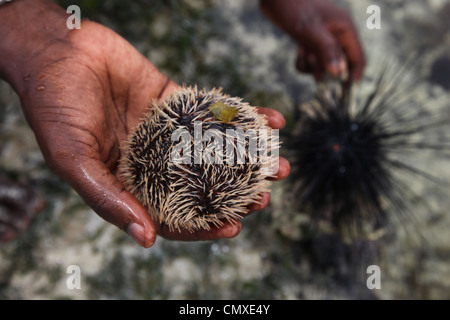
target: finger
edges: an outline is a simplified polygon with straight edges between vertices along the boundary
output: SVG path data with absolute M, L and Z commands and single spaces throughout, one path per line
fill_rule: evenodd
M 296 69 L 301 72 L 308 73 L 312 73 L 316 72 L 319 68 L 320 67 L 315 55 L 308 51 L 304 48 L 301 46 L 299 46 L 297 54 L 296 65 Z
M 260 199 L 256 202 L 248 206 L 249 213 L 250 213 L 262 210 L 268 206 L 270 202 L 270 193 L 268 192 L 264 192 L 263 194 L 262 192 Z
M 290 168 L 290 164 L 288 160 L 282 157 L 279 157 L 279 162 L 278 171 L 273 178 L 268 178 L 268 180 L 279 181 L 284 179 L 289 175 L 291 167 Z
M 317 59 L 316 55 L 314 53 L 305 50 L 305 51 L 301 52 L 297 57 L 296 64 L 296 69 L 301 72 L 306 73 L 312 74 L 317 82 L 323 79 L 323 76 L 325 71 L 321 66 Z
M 225 238 L 232 238 L 238 235 L 242 227 L 241 221 L 236 221 L 233 223 L 226 221 L 224 221 L 222 226 L 218 227 L 212 225 L 210 230 L 202 229 L 192 232 L 185 230 L 173 230 L 172 232 L 166 224 L 160 224 L 156 223 L 157 231 L 159 235 L 169 240 L 188 241 L 198 241 L 215 240 Z
M 271 178 L 267 178 L 270 180 L 279 181 L 284 179 L 289 175 L 290 171 L 290 164 L 287 159 L 280 157 L 279 160 L 279 169 L 275 177 Z M 262 193 L 260 198 L 257 202 L 253 203 L 248 207 L 249 211 L 249 213 L 262 210 L 267 207 L 270 201 L 270 193 L 268 192 L 264 192 L 266 193 Z
M 265 115 L 268 122 L 268 126 L 269 126 L 274 129 L 282 129 L 285 125 L 285 120 L 282 114 L 274 109 L 262 107 L 257 107 L 257 110 L 259 114 L 261 114 Z
M 305 32 L 305 39 L 302 39 L 300 43 L 304 42 L 308 46 L 308 50 L 316 55 L 318 60 L 318 63 L 321 69 L 326 71 L 330 75 L 334 77 L 338 77 L 346 72 L 346 65 L 345 58 L 338 42 L 334 35 L 323 26 L 316 26 L 316 27 Z
M 100 160 L 90 158 L 80 163 L 66 167 L 60 170 L 60 175 L 66 179 L 92 209 L 102 218 L 128 233 L 138 244 L 144 247 L 148 247 L 152 246 L 156 238 L 156 229 L 147 211 L 133 195 L 124 189 L 125 188 Z M 78 162 L 61 161 L 61 163 L 76 163 Z
M 363 49 L 359 40 L 357 32 L 351 20 L 349 20 L 344 24 L 342 24 L 330 27 L 330 31 L 336 36 L 340 45 L 343 49 L 345 53 L 349 66 L 349 71 L 351 76 L 353 80 L 360 80 L 362 76 L 365 65 L 365 55 Z

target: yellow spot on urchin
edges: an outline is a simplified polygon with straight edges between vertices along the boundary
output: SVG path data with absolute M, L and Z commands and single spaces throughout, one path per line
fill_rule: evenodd
M 226 103 L 218 102 L 214 102 L 208 109 L 213 115 L 214 119 L 219 120 L 225 123 L 230 123 L 235 117 L 238 113 L 238 109 L 235 107 L 224 104 Z

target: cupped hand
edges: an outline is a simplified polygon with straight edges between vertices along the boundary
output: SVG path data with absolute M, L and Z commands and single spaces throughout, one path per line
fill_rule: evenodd
M 98 215 L 126 232 L 139 244 L 144 247 L 149 247 L 154 243 L 157 233 L 168 239 L 185 240 L 209 240 L 237 236 L 241 227 L 240 221 L 233 224 L 226 223 L 220 228 L 213 228 L 209 231 L 201 230 L 195 233 L 170 231 L 165 226 L 151 220 L 146 210 L 132 194 L 127 191 L 117 178 L 117 166 L 121 153 L 121 146 L 132 129 L 139 121 L 153 99 L 163 98 L 179 87 L 155 68 L 151 63 L 126 41 L 111 30 L 94 22 L 84 21 L 81 29 L 70 32 L 66 40 L 50 43 L 45 53 L 34 55 L 30 62 L 31 68 L 23 78 L 27 89 L 20 93 L 25 115 L 35 134 L 40 147 L 50 168 L 69 183 Z M 269 123 L 275 128 L 281 128 L 284 124 L 284 118 L 279 113 L 273 110 L 261 108 L 260 112 L 268 115 Z M 280 168 L 277 179 L 285 178 L 289 172 L 289 165 L 285 159 L 280 159 Z M 269 200 L 269 194 L 263 194 L 260 203 L 250 206 L 249 211 L 260 210 L 266 206 Z
M 326 73 L 335 77 L 349 75 L 351 80 L 361 80 L 365 64 L 365 56 L 355 27 L 350 16 L 344 11 L 327 0 L 261 0 L 261 8 L 265 15 L 294 39 L 298 45 L 298 50 L 296 66 L 299 71 L 313 74 L 316 80 L 321 80 Z

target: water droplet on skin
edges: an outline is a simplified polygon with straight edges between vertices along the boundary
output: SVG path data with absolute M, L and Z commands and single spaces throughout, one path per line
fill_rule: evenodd
M 23 81 L 27 82 L 28 81 L 31 79 L 31 75 L 27 75 L 23 77 Z
M 45 86 L 43 85 L 39 85 L 36 89 L 36 91 L 41 91 L 45 90 Z

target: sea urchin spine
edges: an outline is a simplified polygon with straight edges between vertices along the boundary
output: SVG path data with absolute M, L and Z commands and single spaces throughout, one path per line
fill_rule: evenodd
M 125 187 L 147 208 L 153 219 L 158 219 L 172 230 L 186 229 L 192 232 L 199 229 L 209 230 L 212 226 L 221 226 L 224 220 L 232 222 L 246 214 L 248 205 L 257 201 L 261 193 L 267 191 L 270 183 L 266 178 L 273 175 L 278 159 L 276 159 L 278 148 L 277 132 L 268 127 L 265 117 L 257 112 L 257 108 L 243 102 L 239 98 L 231 97 L 215 89 L 208 91 L 190 87 L 183 87 L 164 100 L 154 101 L 148 112 L 132 133 L 125 145 L 120 166 L 120 178 Z

